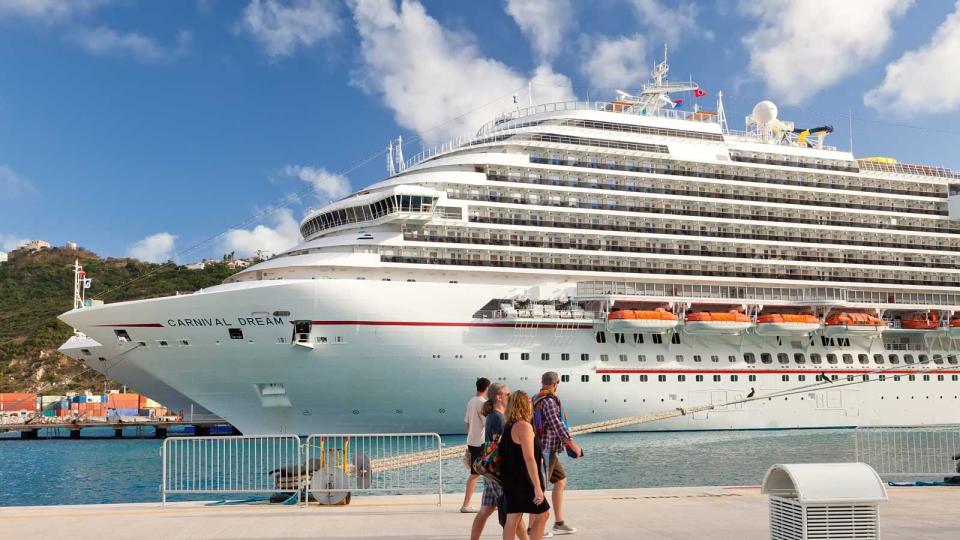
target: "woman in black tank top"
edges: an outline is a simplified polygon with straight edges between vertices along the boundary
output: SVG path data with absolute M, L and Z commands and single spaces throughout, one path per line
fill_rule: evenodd
M 531 513 L 531 538 L 535 540 L 541 539 L 548 519 L 550 506 L 546 501 L 543 492 L 544 480 L 542 472 L 541 453 L 536 443 L 531 422 L 533 415 L 532 404 L 527 394 L 521 391 L 515 391 L 510 397 L 505 416 L 507 423 L 498 447 L 501 460 L 501 475 L 504 495 L 503 503 L 507 518 L 503 535 L 504 540 L 515 539 L 516 527 L 523 513 Z

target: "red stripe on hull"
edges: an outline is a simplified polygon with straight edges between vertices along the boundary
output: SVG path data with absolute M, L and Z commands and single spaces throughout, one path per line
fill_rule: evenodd
M 454 322 L 435 322 L 413 321 L 322 321 L 316 320 L 310 322 L 314 325 L 347 325 L 370 326 L 396 326 L 419 327 L 478 327 L 501 328 L 516 328 L 516 323 Z M 571 329 L 592 329 L 593 325 L 583 325 L 570 326 L 559 324 L 539 324 L 532 328 L 554 329 L 560 328 Z

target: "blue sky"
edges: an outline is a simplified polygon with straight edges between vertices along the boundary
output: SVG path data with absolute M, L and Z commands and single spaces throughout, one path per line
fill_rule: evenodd
M 57 245 L 72 240 L 102 255 L 185 262 L 229 252 L 277 251 L 296 241 L 296 224 L 307 209 L 381 179 L 385 171 L 383 151 L 390 139 L 403 134 L 407 157 L 458 134 L 469 133 L 510 105 L 514 92 L 525 98 L 529 80 L 535 102 L 611 98 L 615 88 L 637 88 L 668 42 L 673 79 L 695 78 L 708 93 L 701 105 L 713 109 L 717 90 L 723 90 L 731 128 L 742 129 L 744 115 L 762 98 L 778 103 L 782 118 L 804 125 L 834 124 L 833 145 L 849 148 L 848 113 L 852 113 L 857 156 L 888 155 L 907 162 L 960 168 L 960 6 L 947 0 L 765 1 L 602 0 L 598 2 L 523 0 L 473 2 L 364 0 L 232 1 L 0 0 L 0 250 L 9 250 L 26 238 L 43 238 Z

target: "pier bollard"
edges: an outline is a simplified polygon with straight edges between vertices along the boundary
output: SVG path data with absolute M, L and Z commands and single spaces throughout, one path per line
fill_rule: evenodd
M 69 438 L 72 439 L 79 439 L 80 437 L 80 429 L 71 429 L 69 434 Z
M 210 427 L 201 425 L 194 425 L 194 431 L 196 436 L 201 436 L 205 437 L 210 435 Z
M 157 426 L 155 429 L 155 437 L 161 439 L 165 439 L 168 435 L 168 431 L 166 427 L 161 427 Z
M 120 428 L 115 428 L 114 433 L 114 437 L 117 438 L 123 438 L 123 429 L 122 427 Z

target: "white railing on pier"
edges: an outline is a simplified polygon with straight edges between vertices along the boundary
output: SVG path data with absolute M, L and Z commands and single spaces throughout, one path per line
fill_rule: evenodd
M 303 447 L 303 461 L 307 490 L 307 501 L 311 497 L 324 504 L 341 504 L 348 501 L 348 494 L 352 492 L 367 492 L 384 494 L 437 493 L 439 505 L 442 501 L 442 473 L 443 449 L 440 436 L 435 433 L 382 433 L 378 434 L 315 434 L 308 437 Z
M 299 481 L 302 476 L 301 442 L 299 437 L 292 435 L 269 435 L 263 436 L 191 437 L 166 438 L 161 448 L 162 472 L 161 497 L 164 505 L 169 494 L 258 494 L 286 492 L 299 501 L 300 486 Z
M 856 460 L 870 465 L 882 476 L 919 477 L 952 475 L 958 472 L 956 456 L 960 453 L 960 425 L 938 425 L 919 427 L 862 427 L 854 429 L 854 437 Z

